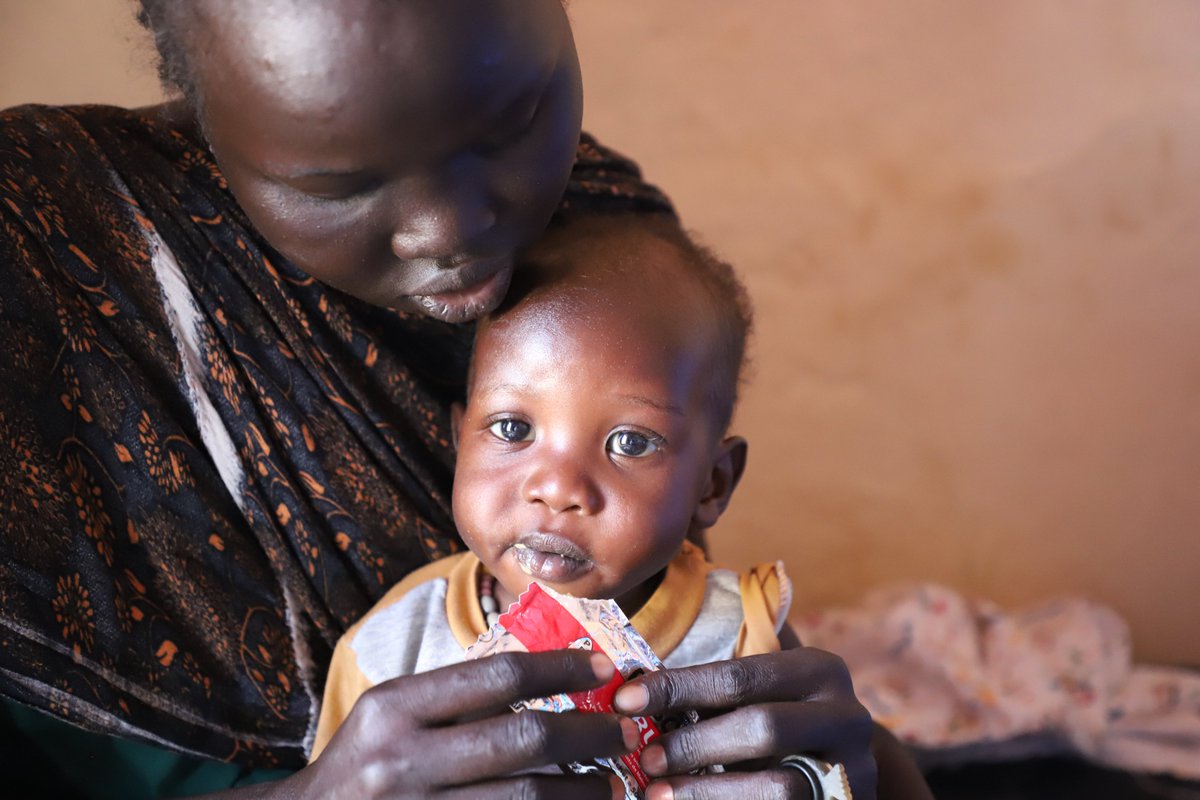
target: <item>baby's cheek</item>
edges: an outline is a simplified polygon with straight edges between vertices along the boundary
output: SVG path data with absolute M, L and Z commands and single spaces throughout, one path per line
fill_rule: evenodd
M 470 463 L 463 465 L 460 460 L 460 465 L 456 473 L 453 501 L 453 505 L 456 521 L 478 524 L 484 521 L 499 522 L 505 510 L 519 501 L 519 486 L 500 469 L 491 469 Z

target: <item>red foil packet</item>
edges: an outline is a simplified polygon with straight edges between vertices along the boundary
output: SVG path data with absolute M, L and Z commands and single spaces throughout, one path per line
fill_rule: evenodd
M 514 704 L 514 710 L 612 712 L 612 696 L 624 682 L 645 671 L 661 669 L 663 665 L 613 600 L 582 599 L 561 594 L 533 582 L 506 613 L 465 652 L 468 660 L 505 652 L 536 652 L 559 649 L 582 649 L 604 652 L 616 664 L 616 674 L 608 684 L 586 692 L 558 695 Z M 627 798 L 641 798 L 649 779 L 639 765 L 641 750 L 667 730 L 696 722 L 696 714 L 690 713 L 674 718 L 632 717 L 642 734 L 637 750 L 617 759 L 601 758 L 589 762 L 564 765 L 570 771 L 583 773 L 605 771 L 615 773 L 625 785 Z

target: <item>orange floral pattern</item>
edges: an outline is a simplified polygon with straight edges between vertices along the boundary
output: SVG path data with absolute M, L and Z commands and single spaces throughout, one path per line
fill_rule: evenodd
M 110 568 L 113 564 L 114 541 L 111 529 L 111 518 L 104 508 L 103 491 L 98 482 L 90 475 L 79 456 L 72 455 L 66 458 L 65 472 L 70 484 L 70 494 L 74 499 L 78 520 L 85 535 L 94 541 L 98 552 Z
M 77 651 L 81 648 L 89 653 L 93 649 L 95 629 L 94 613 L 88 589 L 80 583 L 80 574 L 76 573 L 69 577 L 60 577 L 56 582 L 54 598 L 51 602 L 55 620 L 61 626 L 63 638 Z

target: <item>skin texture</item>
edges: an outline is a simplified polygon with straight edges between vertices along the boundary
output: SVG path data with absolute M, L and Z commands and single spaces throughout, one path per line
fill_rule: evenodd
M 500 303 L 512 275 L 514 251 L 533 241 L 546 225 L 567 183 L 579 135 L 582 107 L 579 65 L 565 12 L 556 0 L 441 0 L 312 2 L 203 0 L 194 12 L 189 50 L 201 100 L 201 124 L 230 187 L 255 227 L 291 262 L 321 281 L 371 303 L 459 322 L 474 318 Z
M 473 372 L 466 408 L 456 419 L 455 520 L 465 541 L 498 581 L 501 606 L 513 601 L 535 579 L 576 596 L 616 598 L 628 615 L 639 609 L 688 534 L 711 526 L 726 506 L 744 464 L 745 440 L 720 437 L 709 402 L 716 332 L 705 295 L 688 274 L 678 251 L 649 237 L 641 237 L 634 270 L 605 269 L 611 249 L 596 249 L 566 277 L 523 298 L 516 307 L 482 322 L 476 340 Z

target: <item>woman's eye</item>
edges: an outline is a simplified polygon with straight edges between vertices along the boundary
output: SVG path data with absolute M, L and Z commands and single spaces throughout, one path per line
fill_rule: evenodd
M 520 140 L 526 132 L 526 128 L 504 130 L 481 141 L 474 148 L 474 152 L 480 156 L 486 156 L 498 153 Z
M 374 179 L 360 179 L 352 181 L 318 185 L 295 185 L 290 187 L 311 200 L 336 203 L 358 200 L 369 196 L 383 186 L 382 181 Z
M 514 114 L 510 112 L 506 115 L 508 119 L 501 120 L 493 132 L 474 146 L 474 151 L 477 155 L 484 156 L 495 154 L 518 142 L 526 136 L 533 124 L 541 104 L 539 99 L 538 103 L 531 106 L 522 113 Z
M 607 442 L 607 449 L 614 454 L 629 457 L 644 457 L 656 452 L 660 444 L 653 437 L 634 431 L 622 430 L 612 433 Z
M 518 442 L 530 440 L 532 433 L 532 426 L 528 423 L 521 420 L 509 418 L 496 421 L 489 426 L 489 430 L 498 438 L 507 442 Z

